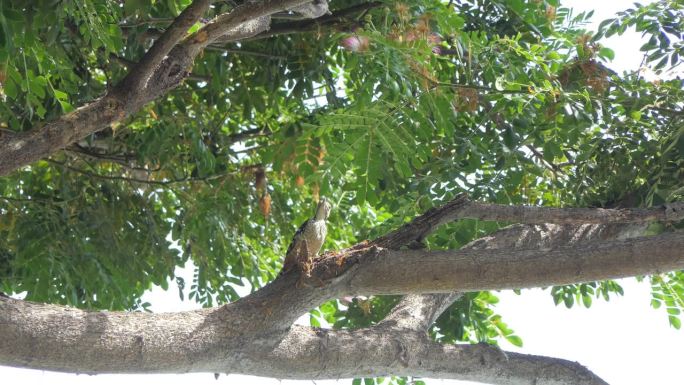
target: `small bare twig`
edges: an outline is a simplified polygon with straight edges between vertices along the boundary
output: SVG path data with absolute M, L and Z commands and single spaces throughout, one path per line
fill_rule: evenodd
M 545 159 L 543 154 L 537 150 L 534 146 L 528 145 L 525 147 L 530 150 L 541 163 L 545 165 L 548 169 L 554 173 L 554 174 L 562 172 L 562 171 L 559 166 L 550 162 L 549 162 Z

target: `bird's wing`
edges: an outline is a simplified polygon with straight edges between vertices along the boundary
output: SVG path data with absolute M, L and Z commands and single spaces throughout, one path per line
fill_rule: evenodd
M 293 238 L 286 252 L 286 255 L 288 255 L 293 251 L 298 250 L 294 247 L 296 242 L 300 239 L 302 234 L 303 234 L 304 230 L 309 222 L 309 220 L 305 220 L 302 224 L 298 229 L 293 236 Z
M 308 219 L 301 225 L 295 233 L 291 242 L 287 249 L 285 258 L 282 270 L 283 272 L 288 271 L 297 264 L 297 259 L 296 257 L 301 247 L 300 244 L 302 239 L 302 235 L 309 221 Z

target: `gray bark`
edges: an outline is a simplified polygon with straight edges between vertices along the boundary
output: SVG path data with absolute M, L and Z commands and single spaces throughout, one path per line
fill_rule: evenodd
M 407 375 L 456 379 L 504 384 L 570 384 L 606 384 L 578 363 L 546 357 L 504 352 L 495 347 L 484 345 L 443 346 L 427 339 L 425 334 L 385 325 L 369 329 L 333 331 L 294 325 L 286 331 L 265 333 L 249 325 L 249 318 L 236 311 L 226 311 L 228 307 L 180 313 L 149 314 L 143 313 L 89 312 L 50 305 L 42 305 L 4 298 L 0 302 L 0 323 L 4 326 L 1 332 L 4 344 L 0 346 L 0 362 L 14 366 L 81 373 L 167 373 L 212 372 L 238 373 L 292 379 L 318 379 L 363 376 Z M 264 308 L 250 310 L 265 318 Z
M 422 250 L 392 250 L 373 248 L 346 256 L 345 265 L 354 272 L 344 275 L 338 284 L 347 286 L 344 295 L 373 294 L 431 293 L 436 292 L 494 290 L 550 286 L 661 273 L 684 268 L 684 233 L 669 233 L 661 235 L 554 248 L 510 250 L 501 249 L 487 250 L 428 251 Z M 334 266 L 335 261 L 325 263 L 315 268 L 320 278 L 331 279 L 338 276 Z M 398 287 L 396 281 L 400 281 L 402 286 Z
M 669 233 L 648 237 L 639 237 L 645 228 L 642 218 L 653 214 L 646 211 L 643 216 L 631 218 L 632 224 L 619 223 L 624 219 L 608 215 L 602 225 L 514 225 L 471 243 L 456 251 L 399 250 L 377 247 L 374 241 L 323 256 L 316 263 L 312 280 L 317 285 L 294 285 L 300 279 L 298 271 L 288 272 L 256 292 L 236 302 L 214 309 L 162 314 L 84 311 L 61 306 L 36 304 L 0 296 L 0 364 L 21 367 L 81 373 L 156 373 L 223 372 L 297 379 L 317 379 L 359 376 L 407 375 L 457 379 L 499 384 L 606 384 L 580 364 L 564 360 L 502 351 L 495 347 L 483 345 L 444 346 L 429 340 L 426 330 L 440 313 L 464 291 L 532 287 L 646 274 L 684 268 L 684 233 Z M 347 295 L 401 293 L 407 295 L 385 320 L 370 328 L 355 330 L 329 330 L 291 325 L 301 314 L 327 300 Z M 424 226 L 444 217 L 456 218 L 452 212 L 468 205 L 468 200 L 460 196 L 456 201 L 429 212 L 397 231 L 406 241 L 413 226 L 413 238 L 426 236 Z

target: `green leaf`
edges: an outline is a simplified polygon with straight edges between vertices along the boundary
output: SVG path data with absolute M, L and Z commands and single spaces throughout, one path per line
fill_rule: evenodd
M 615 54 L 613 50 L 609 48 L 605 47 L 602 47 L 599 51 L 598 53 L 600 57 L 606 58 L 612 61 L 615 57 Z
M 672 315 L 668 317 L 669 321 L 669 324 L 676 329 L 678 329 L 678 331 L 681 327 L 681 319 L 675 316 L 672 316 Z
M 27 21 L 26 20 L 22 13 L 13 9 L 4 7 L 2 10 L 2 12 L 5 18 L 10 21 L 22 23 Z
M 523 345 L 523 342 L 521 338 L 517 336 L 513 335 L 508 335 L 510 336 L 505 336 L 506 340 L 515 346 L 520 347 L 524 346 Z
M 52 90 L 54 96 L 60 101 L 64 101 L 68 100 L 68 94 L 59 90 L 55 89 Z
M 7 60 L 9 48 L 11 47 L 11 33 L 9 28 L 3 15 L 0 13 L 0 51 L 4 52 L 3 57 L 3 61 Z
M 574 299 L 572 296 L 568 295 L 563 298 L 564 303 L 567 308 L 572 308 L 572 307 L 574 304 Z

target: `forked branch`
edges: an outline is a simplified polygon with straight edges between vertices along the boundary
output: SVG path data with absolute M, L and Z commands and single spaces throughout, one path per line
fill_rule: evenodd
M 424 330 L 457 295 L 452 292 L 554 285 L 646 274 L 684 268 L 684 233 L 667 233 L 650 237 L 635 237 L 644 229 L 640 224 L 619 224 L 607 225 L 518 225 L 507 228 L 457 250 L 438 251 L 412 250 L 385 249 L 372 244 L 328 254 L 317 263 L 314 273 L 322 286 L 296 287 L 297 271 L 287 273 L 253 294 L 219 308 L 180 313 L 157 314 L 83 311 L 59 306 L 34 304 L 0 297 L 0 356 L 0 364 L 41 369 L 88 373 L 229 372 L 288 378 L 336 378 L 352 376 L 413 375 L 478 381 L 499 384 L 577 384 L 596 385 L 605 383 L 581 365 L 560 359 L 505 352 L 486 345 L 467 345 L 443 346 L 430 340 Z M 398 294 L 409 294 L 386 320 L 371 328 L 355 330 L 324 330 L 290 325 L 301 314 L 327 300 L 351 294 Z M 447 218 L 457 218 L 456 210 L 465 207 L 468 201 L 461 197 L 455 204 L 432 210 L 423 216 L 416 234 L 424 235 Z M 389 239 L 411 239 L 408 235 Z M 415 295 L 436 292 L 445 294 Z
M 232 40 L 229 34 L 243 38 L 250 36 L 240 26 L 251 21 L 266 17 L 274 13 L 293 8 L 308 2 L 310 0 L 266 0 L 253 3 L 249 2 L 235 8 L 230 13 L 220 15 L 190 36 L 185 36 L 188 27 L 197 21 L 210 2 L 206 0 L 196 0 L 187 8 L 155 43 L 139 64 L 109 93 L 98 99 L 39 127 L 20 133 L 1 133 L 0 138 L 0 176 L 8 174 L 17 168 L 29 164 L 64 148 L 70 144 L 122 120 L 136 112 L 147 103 L 154 100 L 178 86 L 187 76 L 194 60 L 206 46 L 222 37 Z

